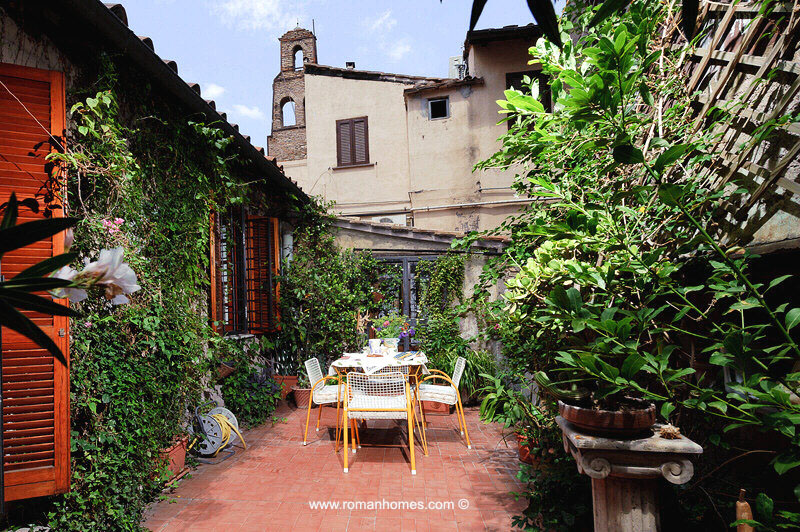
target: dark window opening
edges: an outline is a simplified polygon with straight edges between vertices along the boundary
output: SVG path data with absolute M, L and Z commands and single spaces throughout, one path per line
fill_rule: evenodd
M 428 114 L 429 120 L 443 119 L 449 117 L 449 97 L 442 98 L 428 99 Z
M 212 309 L 212 319 L 221 334 L 259 334 L 277 329 L 279 318 L 279 288 L 277 281 L 280 254 L 279 247 L 279 221 L 275 218 L 249 216 L 240 208 L 232 207 L 216 216 L 215 233 L 215 263 L 216 271 L 212 272 L 215 280 L 215 303 Z
M 369 163 L 369 153 L 368 126 L 367 117 L 354 118 L 336 121 L 337 155 L 337 166 L 351 166 Z
M 538 89 L 538 99 L 543 105 L 545 112 L 552 112 L 552 95 L 548 76 L 539 71 L 525 71 L 525 72 L 506 73 L 506 88 L 509 89 L 513 88 L 524 93 L 531 93 L 532 88 Z M 507 123 L 509 130 L 514 121 L 510 119 Z M 529 79 L 530 83 L 525 82 L 526 77 Z

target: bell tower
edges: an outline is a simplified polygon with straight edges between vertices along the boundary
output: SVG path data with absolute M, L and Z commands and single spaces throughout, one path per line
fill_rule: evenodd
M 279 161 L 301 160 L 306 158 L 305 101 L 303 64 L 307 62 L 316 64 L 317 58 L 316 36 L 308 30 L 297 27 L 279 38 L 280 46 L 281 70 L 273 82 L 272 117 L 272 133 L 268 139 L 268 153 Z

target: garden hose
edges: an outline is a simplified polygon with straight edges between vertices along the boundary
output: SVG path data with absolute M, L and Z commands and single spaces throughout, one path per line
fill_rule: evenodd
M 210 416 L 219 423 L 222 433 L 221 432 L 222 443 L 213 455 L 210 456 L 216 457 L 220 450 L 226 447 L 229 443 L 231 438 L 232 432 L 236 433 L 242 442 L 244 449 L 246 449 L 246 443 L 240 432 L 229 420 L 224 414 L 216 413 Z

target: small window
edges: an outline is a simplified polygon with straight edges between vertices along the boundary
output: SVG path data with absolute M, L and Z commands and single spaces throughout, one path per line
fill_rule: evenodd
M 339 120 L 336 121 L 337 155 L 337 163 L 339 167 L 365 164 L 369 164 L 369 152 L 368 129 L 367 117 L 360 117 L 351 119 Z
M 442 98 L 428 99 L 428 115 L 430 120 L 449 118 L 449 97 Z
M 281 112 L 282 122 L 282 126 L 285 127 L 296 126 L 295 106 L 295 102 L 289 98 L 283 101 Z

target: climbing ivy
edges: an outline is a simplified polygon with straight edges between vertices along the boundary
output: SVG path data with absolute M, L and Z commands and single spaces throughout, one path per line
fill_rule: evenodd
M 81 260 L 94 257 L 101 248 L 122 247 L 125 261 L 133 268 L 143 289 L 132 295 L 130 304 L 116 307 L 104 300 L 91 298 L 75 306 L 83 316 L 71 321 L 71 487 L 68 493 L 47 500 L 20 503 L 10 518 L 12 523 L 44 523 L 56 530 L 138 530 L 144 506 L 162 489 L 164 464 L 158 460 L 158 452 L 184 431 L 185 412 L 200 402 L 205 387 L 215 382 L 219 347 L 205 311 L 209 285 L 210 211 L 244 201 L 249 189 L 237 179 L 237 162 L 228 139 L 219 129 L 183 115 L 152 96 L 150 86 L 135 74 L 118 71 L 111 57 L 100 56 L 101 70 L 89 93 L 70 93 L 73 129 L 67 132 L 67 151 L 51 156 L 64 166 L 69 190 L 63 204 L 66 213 L 82 219 L 75 229 L 74 247 Z M 235 412 L 244 402 L 234 400 L 250 385 L 247 359 L 240 356 L 244 377 L 227 385 Z M 267 397 L 258 416 L 243 410 L 244 417 L 259 422 L 275 405 L 274 398 Z

